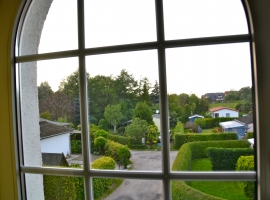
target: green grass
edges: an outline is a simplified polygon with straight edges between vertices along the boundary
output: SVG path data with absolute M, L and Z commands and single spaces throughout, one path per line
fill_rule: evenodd
M 212 108 L 220 106 L 227 107 L 235 109 L 235 108 L 238 103 L 239 102 L 233 102 L 231 103 L 211 103 L 209 104 L 209 108 Z
M 202 133 L 212 133 L 212 129 L 202 129 Z
M 245 196 L 243 188 L 242 189 L 239 183 L 240 182 L 229 182 L 209 181 L 194 181 L 190 182 L 187 182 L 188 185 L 194 188 L 203 192 L 211 195 L 229 200 L 247 200 L 249 199 Z M 206 158 L 205 159 L 201 159 L 193 160 L 192 163 L 192 171 L 212 171 L 211 166 L 212 168 L 212 165 L 210 159 Z

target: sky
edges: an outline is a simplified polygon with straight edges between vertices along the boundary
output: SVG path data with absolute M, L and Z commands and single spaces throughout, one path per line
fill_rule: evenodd
M 205 93 L 216 92 L 224 92 L 230 90 L 238 90 L 243 87 L 251 85 L 251 69 L 249 49 L 249 43 L 240 43 L 236 44 L 215 45 L 166 49 L 167 89 L 168 93 L 179 93 L 195 94 L 199 97 Z M 155 10 L 154 0 L 85 0 L 85 34 L 86 48 L 135 43 L 156 41 Z M 242 34 L 248 33 L 247 25 L 244 12 L 240 0 L 166 0 L 164 6 L 165 40 L 227 35 Z M 86 56 L 86 68 L 92 77 L 97 75 L 116 76 L 125 68 L 137 80 L 147 77 L 153 85 L 158 76 L 157 50 Z M 42 33 L 39 49 L 40 53 L 77 49 L 77 13 L 76 0 L 54 0 L 49 11 Z M 43 81 L 48 81 L 54 91 L 58 89 L 59 83 L 78 68 L 78 58 L 65 58 L 38 62 L 38 86 Z

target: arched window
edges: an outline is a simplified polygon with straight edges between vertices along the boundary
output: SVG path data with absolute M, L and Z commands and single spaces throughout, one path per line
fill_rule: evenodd
M 178 192 L 185 196 L 185 189 L 190 188 L 193 194 L 215 196 L 209 191 L 203 194 L 191 188 L 200 181 L 214 181 L 225 182 L 229 180 L 237 186 L 237 181 L 256 181 L 256 172 L 212 171 L 208 168 L 204 173 L 202 168 L 179 167 L 176 162 L 182 163 L 184 158 L 178 155 L 180 138 L 187 131 L 197 132 L 199 123 L 187 123 L 185 132 L 181 129 L 181 135 L 174 129 L 179 120 L 182 124 L 188 122 L 189 117 L 195 114 L 210 118 L 209 108 L 223 106 L 222 111 L 214 116 L 221 116 L 225 111 L 240 118 L 239 111 L 246 114 L 253 110 L 251 92 L 253 84 L 250 43 L 250 35 L 245 13 L 245 6 L 239 1 L 217 1 L 213 0 L 197 1 L 128 1 L 124 0 L 108 1 L 52 1 L 32 0 L 25 3 L 17 33 L 16 71 L 17 117 L 19 124 L 18 136 L 21 168 L 22 192 L 29 199 L 43 199 L 48 193 L 49 180 L 57 180 L 62 184 L 59 180 L 52 177 L 80 177 L 67 186 L 69 191 L 77 191 L 73 188 L 85 188 L 82 193 L 72 193 L 74 199 L 80 198 L 91 199 L 98 194 L 95 177 L 108 182 L 107 178 L 124 180 L 125 185 L 131 184 L 134 191 L 118 188 L 119 193 L 112 193 L 111 199 L 123 198 L 146 199 L 174 199 Z M 115 138 L 117 125 L 119 137 L 128 141 L 129 149 L 149 148 L 150 151 L 132 151 L 133 170 L 118 170 L 117 165 L 115 170 L 98 170 L 90 165 L 99 149 L 94 149 L 94 132 L 101 127 L 102 120 L 108 123 L 110 135 L 109 140 Z M 62 153 L 69 159 L 77 160 L 82 168 L 76 168 L 50 167 L 45 163 L 45 153 L 51 154 Z M 77 138 L 81 138 L 81 157 L 75 158 L 71 155 L 76 147 Z M 204 125 L 202 134 L 207 140 L 207 133 L 211 133 L 211 129 L 217 129 L 218 124 L 209 126 Z M 216 147 L 245 147 L 248 143 L 236 141 L 234 145 L 216 145 Z M 150 134 L 149 126 L 156 123 L 158 133 Z M 196 158 L 205 158 L 206 155 L 188 158 L 185 162 L 189 162 Z M 114 162 L 124 162 L 123 158 L 117 157 Z M 191 136 L 197 137 L 198 133 L 192 133 Z M 125 127 L 127 123 L 131 123 L 130 127 Z M 125 129 L 125 135 L 120 133 Z M 224 138 L 230 133 L 224 133 Z

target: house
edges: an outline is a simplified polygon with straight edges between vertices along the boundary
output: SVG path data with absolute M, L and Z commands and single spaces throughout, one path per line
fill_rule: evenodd
M 240 123 L 244 124 L 248 126 L 248 128 L 247 132 L 254 132 L 253 118 L 253 114 L 250 114 L 242 117 L 240 117 L 234 120 Z
M 248 126 L 245 124 L 240 123 L 236 121 L 228 121 L 226 122 L 220 122 L 219 124 L 222 128 L 222 132 L 232 132 L 237 133 L 238 137 L 238 139 L 243 139 L 248 129 Z
M 73 130 L 64 126 L 57 125 L 46 120 L 46 121 L 43 120 L 39 122 L 40 128 L 40 140 L 41 152 L 44 153 L 63 153 L 65 156 L 70 155 L 71 151 L 70 136 L 73 132 Z
M 66 159 L 66 158 L 63 153 L 42 153 L 42 164 L 46 166 L 61 166 L 68 167 L 69 165 Z
M 160 131 L 160 126 L 161 128 L 160 123 L 160 114 L 154 114 L 152 115 L 154 123 L 158 128 L 159 133 Z M 168 121 L 169 122 L 170 117 L 168 117 Z M 169 125 L 167 126 L 170 126 L 170 123 L 167 124 Z M 171 127 L 168 127 L 169 130 L 170 128 Z
M 196 122 L 194 121 L 198 118 L 204 118 L 204 116 L 196 114 L 189 117 L 189 119 L 190 122 Z
M 221 101 L 223 101 L 225 97 L 225 94 L 221 92 L 217 92 L 215 93 L 207 93 L 203 95 L 202 94 L 202 98 L 206 98 L 210 100 L 210 102 Z
M 239 117 L 239 112 L 237 110 L 230 108 L 220 106 L 218 107 L 217 107 L 209 109 L 210 113 L 212 118 L 225 117 Z

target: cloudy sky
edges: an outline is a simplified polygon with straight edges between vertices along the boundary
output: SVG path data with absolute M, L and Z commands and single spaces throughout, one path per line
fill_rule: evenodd
M 251 86 L 251 69 L 249 49 L 249 43 L 240 43 L 236 44 L 214 45 L 205 46 L 166 49 L 166 60 L 168 89 L 168 93 L 185 93 L 190 94 L 195 93 L 200 97 L 203 93 L 214 92 L 223 92 L 229 90 L 238 90 L 242 87 Z M 156 41 L 155 10 L 154 0 L 85 0 L 85 33 L 86 48 L 143 42 Z M 246 34 L 248 30 L 244 12 L 240 0 L 165 0 L 164 7 L 165 40 L 227 35 Z M 43 30 L 39 48 L 40 53 L 77 49 L 77 11 L 76 0 L 54 0 L 46 20 Z M 152 50 L 146 51 L 87 56 L 86 61 L 87 70 L 91 76 L 99 75 L 114 76 L 118 75 L 121 69 L 125 69 L 138 80 L 144 77 L 148 77 L 151 83 L 158 79 L 157 50 Z M 65 58 L 38 62 L 38 85 L 43 81 L 48 81 L 53 90 L 57 90 L 61 80 L 69 75 L 78 68 L 78 58 Z

